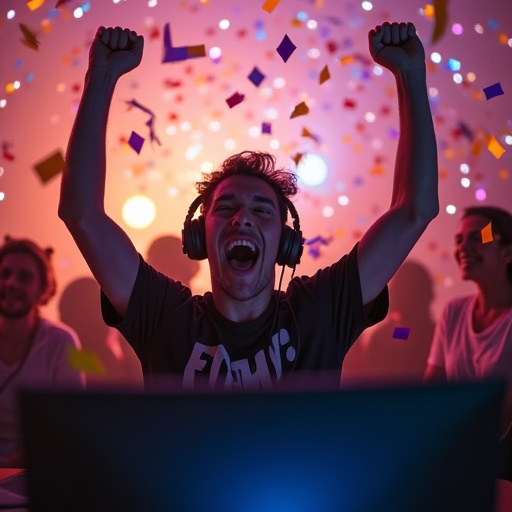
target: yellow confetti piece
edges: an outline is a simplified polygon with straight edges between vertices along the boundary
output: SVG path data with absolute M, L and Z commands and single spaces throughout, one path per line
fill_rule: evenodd
M 320 74 L 319 79 L 319 83 L 322 84 L 328 80 L 329 80 L 331 76 L 327 65 L 325 65 Z
M 42 6 L 45 2 L 45 0 L 31 0 L 27 2 L 27 6 L 29 9 L 29 10 L 33 11 L 37 9 Z
M 481 235 L 482 241 L 483 244 L 488 243 L 493 241 L 492 226 L 492 222 L 488 222 L 490 223 L 484 227 L 481 231 Z
M 303 115 L 305 115 L 309 113 L 309 108 L 306 104 L 305 102 L 302 102 L 295 106 L 294 110 L 290 116 L 290 119 Z
M 97 355 L 93 352 L 89 350 L 78 350 L 68 346 L 68 359 L 73 369 L 80 372 L 100 374 L 105 374 L 105 367 Z
M 61 172 L 62 172 L 65 166 L 65 161 L 61 151 L 59 149 L 48 157 L 34 165 L 34 169 L 44 183 L 48 182 L 52 178 Z
M 490 152 L 498 159 L 505 153 L 505 149 L 501 146 L 494 136 L 491 136 L 488 141 L 487 147 Z
M 280 2 L 280 0 L 265 0 L 265 1 L 262 6 L 262 7 L 266 12 L 271 13 Z

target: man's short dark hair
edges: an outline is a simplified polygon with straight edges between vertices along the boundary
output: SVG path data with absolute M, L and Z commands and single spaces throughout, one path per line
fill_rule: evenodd
M 464 208 L 462 219 L 470 215 L 477 215 L 485 217 L 491 221 L 492 233 L 500 235 L 499 243 L 502 245 L 507 245 L 512 244 L 512 214 L 502 208 L 491 206 L 472 206 Z M 507 269 L 507 273 L 509 281 L 512 282 L 512 262 L 509 262 Z
M 287 215 L 287 207 L 283 198 L 289 198 L 298 192 L 297 179 L 297 175 L 293 172 L 287 169 L 280 167 L 276 168 L 276 160 L 275 156 L 266 152 L 254 151 L 245 151 L 234 155 L 225 160 L 219 168 L 211 173 L 206 175 L 204 180 L 196 183 L 196 189 L 203 197 L 203 202 L 201 208 L 203 213 L 207 211 L 211 205 L 211 201 L 214 192 L 219 183 L 225 179 L 232 176 L 246 176 L 255 177 L 261 179 L 271 186 L 278 198 L 280 215 L 282 223 L 286 223 Z

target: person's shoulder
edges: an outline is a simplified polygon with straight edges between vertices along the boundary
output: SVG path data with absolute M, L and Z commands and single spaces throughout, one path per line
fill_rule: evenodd
M 52 340 L 52 342 L 59 342 L 70 346 L 79 347 L 80 345 L 76 331 L 68 325 L 56 320 L 51 320 L 47 318 L 40 318 L 40 327 L 42 335 L 42 338 Z
M 474 295 L 468 295 L 466 296 L 461 296 L 455 297 L 447 301 L 447 302 L 443 308 L 445 312 L 455 311 L 459 311 L 466 308 L 470 306 L 474 299 Z

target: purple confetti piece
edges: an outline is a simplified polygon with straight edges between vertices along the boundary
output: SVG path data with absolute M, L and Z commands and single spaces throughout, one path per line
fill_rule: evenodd
M 406 327 L 395 327 L 394 330 L 393 335 L 393 339 L 396 339 L 407 340 L 409 336 L 410 332 L 410 328 Z
M 486 97 L 486 101 L 497 96 L 505 94 L 500 83 L 499 82 L 495 84 L 494 84 L 483 89 L 483 91 Z
M 262 133 L 265 134 L 271 134 L 271 124 L 269 123 L 263 122 L 262 125 Z
M 259 87 L 259 86 L 263 80 L 264 80 L 265 76 L 257 67 L 254 67 L 250 74 L 248 76 L 249 80 L 257 87 Z
M 133 130 L 128 141 L 128 143 L 132 149 L 138 153 L 136 154 L 140 154 L 144 141 L 146 140 L 135 132 Z
M 172 62 L 176 62 L 204 56 L 202 53 L 191 52 L 189 46 L 173 47 L 172 42 L 170 28 L 170 24 L 166 23 L 164 27 L 164 41 L 163 39 L 164 49 L 162 63 Z
M 292 42 L 286 34 L 283 39 L 279 45 L 276 50 L 283 60 L 286 63 L 289 58 L 292 54 L 295 51 L 296 47 Z

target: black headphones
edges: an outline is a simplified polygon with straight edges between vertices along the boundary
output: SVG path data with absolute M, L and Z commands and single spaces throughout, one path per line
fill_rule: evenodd
M 284 202 L 293 219 L 293 229 L 289 226 L 285 225 L 282 230 L 276 261 L 277 265 L 286 265 L 293 268 L 300 262 L 303 250 L 303 237 L 300 228 L 300 223 L 298 214 L 294 205 L 288 198 L 283 197 Z M 192 219 L 196 210 L 203 201 L 203 196 L 199 195 L 192 203 L 189 208 L 182 231 L 182 241 L 183 253 L 193 260 L 201 260 L 207 258 L 204 217 L 201 215 L 196 219 Z

